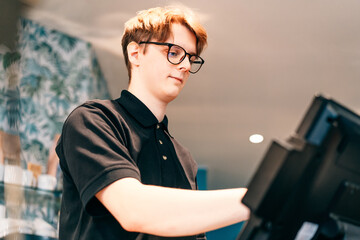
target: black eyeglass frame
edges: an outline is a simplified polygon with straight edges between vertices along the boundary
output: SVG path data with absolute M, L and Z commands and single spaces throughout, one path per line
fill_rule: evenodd
M 189 54 L 184 48 L 176 44 L 161 42 L 143 41 L 142 41 L 138 44 L 153 44 L 163 46 L 168 46 L 167 60 L 171 63 L 171 64 L 176 65 L 180 64 L 186 57 L 187 55 L 189 56 L 189 60 L 191 65 L 195 62 L 190 60 L 192 56 L 199 58 L 201 61 L 200 63 L 196 63 L 196 64 L 200 64 L 200 67 L 195 71 L 193 71 L 189 70 L 190 73 L 194 74 L 198 72 L 201 68 L 205 61 L 200 56 L 196 55 Z M 173 63 L 175 62 L 170 61 L 169 57 L 170 49 L 174 46 L 181 48 L 185 53 L 185 54 L 180 60 L 178 63 Z

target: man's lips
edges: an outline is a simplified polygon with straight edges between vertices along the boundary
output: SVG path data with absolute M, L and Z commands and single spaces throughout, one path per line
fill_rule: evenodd
M 181 82 L 182 84 L 183 80 L 183 79 L 179 77 L 171 76 L 170 77 Z

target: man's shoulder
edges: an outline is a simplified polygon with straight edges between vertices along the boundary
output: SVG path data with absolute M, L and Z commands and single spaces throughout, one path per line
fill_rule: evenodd
M 88 122 L 88 120 L 95 119 L 111 119 L 111 121 L 121 121 L 123 113 L 122 106 L 115 100 L 105 100 L 95 99 L 93 100 L 89 100 L 85 102 L 77 107 L 70 113 L 65 122 L 64 125 L 81 125 L 84 121 Z
M 83 109 L 82 108 L 91 108 L 108 109 L 116 109 L 120 106 L 119 105 L 116 100 L 105 99 L 93 99 L 85 102 L 77 108 Z
M 115 111 L 119 111 L 120 107 L 118 103 L 114 100 L 113 100 L 92 99 L 85 102 L 77 107 L 71 112 L 69 116 L 87 114 L 97 113 L 102 112 L 105 114 L 109 113 L 113 113 Z

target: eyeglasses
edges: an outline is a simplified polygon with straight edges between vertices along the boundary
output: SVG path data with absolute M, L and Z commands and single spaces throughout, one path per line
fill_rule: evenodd
M 204 63 L 205 62 L 200 56 L 194 55 L 187 53 L 185 49 L 175 44 L 168 43 L 156 42 L 147 41 L 145 42 L 143 41 L 138 44 L 153 44 L 157 45 L 168 46 L 168 50 L 167 59 L 170 63 L 175 65 L 179 64 L 185 59 L 187 55 L 189 56 L 189 60 L 191 67 L 189 71 L 190 73 L 194 74 L 199 71 L 201 67 Z

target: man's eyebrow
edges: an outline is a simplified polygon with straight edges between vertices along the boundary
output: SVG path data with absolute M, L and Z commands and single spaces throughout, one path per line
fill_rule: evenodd
M 175 45 L 184 49 L 187 53 L 191 55 L 198 56 L 196 52 L 196 49 L 194 53 L 194 51 L 189 51 L 185 49 L 186 48 L 182 46 L 174 43 L 170 43 L 170 44 Z

